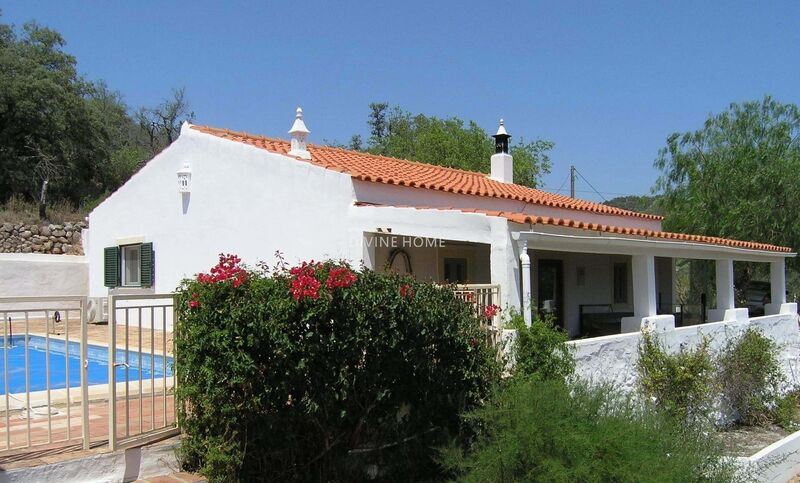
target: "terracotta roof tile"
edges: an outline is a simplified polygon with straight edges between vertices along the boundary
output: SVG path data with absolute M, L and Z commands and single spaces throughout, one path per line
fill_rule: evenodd
M 519 185 L 499 182 L 491 179 L 485 174 L 450 168 L 325 146 L 309 145 L 308 149 L 312 158 L 309 162 L 322 167 L 350 174 L 353 178 L 366 181 L 403 186 L 432 189 L 448 192 L 516 200 L 539 205 L 610 215 L 634 217 L 653 220 L 662 220 L 660 216 L 635 212 L 597 203 L 573 198 Z M 247 144 L 273 152 L 286 155 L 290 149 L 289 141 L 205 126 L 190 125 L 192 129 L 226 139 Z
M 530 215 L 512 212 L 501 212 L 477 209 L 460 209 L 418 206 L 396 206 L 399 207 L 421 209 L 433 209 L 445 211 L 459 211 L 467 213 L 477 213 L 489 216 L 496 216 L 505 218 L 513 222 L 523 224 L 535 224 L 563 226 L 580 229 L 618 234 L 638 236 L 649 238 L 657 238 L 702 243 L 746 249 L 786 253 L 793 253 L 791 248 L 762 243 L 736 240 L 709 236 L 650 230 L 639 228 L 614 226 L 553 217 Z M 388 206 L 383 205 L 367 203 L 356 203 L 357 206 Z

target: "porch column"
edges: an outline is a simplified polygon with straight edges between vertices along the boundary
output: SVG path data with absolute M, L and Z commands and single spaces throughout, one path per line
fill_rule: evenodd
M 771 292 L 770 303 L 765 305 L 765 315 L 774 315 L 782 312 L 781 308 L 786 302 L 785 258 L 781 258 L 778 260 L 770 262 L 770 282 Z
M 521 273 L 522 283 L 521 308 L 524 319 L 527 326 L 531 326 L 532 321 L 531 304 L 531 264 L 530 257 L 528 253 L 528 249 L 527 240 L 520 240 L 519 244 L 520 250 L 520 259 L 522 274 Z
M 781 304 L 786 303 L 786 288 L 785 265 L 785 258 L 780 258 L 779 260 L 770 262 L 771 297 L 770 303 L 775 304 Z
M 650 255 L 632 255 L 632 268 L 634 308 L 634 315 L 641 318 L 657 315 L 657 307 L 655 277 L 655 263 L 654 256 Z
M 735 306 L 734 281 L 733 259 L 716 259 L 716 294 L 717 300 L 716 309 L 709 310 L 708 317 L 709 322 L 732 321 L 746 322 L 749 318 L 748 311 L 746 308 L 737 309 Z
M 717 302 L 716 309 L 722 311 L 735 308 L 734 284 L 733 259 L 718 259 L 716 262 L 716 292 Z
M 657 315 L 657 301 L 655 271 L 655 257 L 652 255 L 632 255 L 632 272 L 634 313 L 634 317 L 623 317 L 621 329 L 623 333 L 638 331 L 642 329 L 643 319 Z

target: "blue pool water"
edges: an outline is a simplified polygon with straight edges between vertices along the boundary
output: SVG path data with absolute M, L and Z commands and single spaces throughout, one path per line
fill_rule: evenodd
M 61 389 L 67 386 L 65 366 L 69 365 L 69 387 L 80 387 L 80 343 L 71 340 L 67 345 L 64 340 L 50 339 L 49 370 L 50 374 L 49 389 Z M 143 380 L 148 380 L 152 377 L 172 376 L 172 358 L 155 355 L 152 360 L 148 352 L 141 353 L 141 364 L 139 359 L 140 353 L 136 351 L 127 351 L 128 360 L 124 349 L 117 349 L 115 357 L 117 363 L 127 362 L 129 367 L 121 366 L 116 367 L 116 382 L 125 382 L 127 373 L 128 380 L 138 382 L 140 371 Z M 8 371 L 8 386 L 6 386 L 5 373 L 6 353 L 0 348 L 0 394 L 24 392 L 26 388 L 25 359 L 25 335 L 15 335 L 7 339 L 10 345 L 7 349 Z M 47 390 L 46 367 L 46 338 L 38 336 L 28 336 L 29 377 L 29 391 Z M 108 384 L 108 347 L 88 345 L 88 385 Z M 0 336 L 0 346 L 3 340 Z

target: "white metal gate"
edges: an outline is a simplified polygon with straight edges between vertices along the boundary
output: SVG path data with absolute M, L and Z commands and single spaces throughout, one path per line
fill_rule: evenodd
M 80 296 L 36 297 L 0 297 L 0 314 L 3 325 L 3 341 L 0 377 L 0 459 L 19 457 L 34 451 L 58 451 L 68 449 L 86 449 L 107 444 L 110 450 L 141 444 L 176 433 L 174 397 L 175 384 L 173 339 L 174 305 L 172 294 L 110 296 L 107 324 L 87 322 L 89 299 Z
M 175 321 L 174 294 L 143 294 L 139 295 L 119 295 L 109 297 L 109 329 L 108 360 L 115 360 L 108 368 L 109 393 L 108 406 L 109 426 L 109 448 L 113 450 L 168 436 L 176 432 L 176 413 L 174 401 L 175 377 L 173 325 Z M 123 382 L 118 382 L 120 367 L 124 375 Z M 136 374 L 132 378 L 132 368 Z M 145 372 L 151 377 L 144 377 Z

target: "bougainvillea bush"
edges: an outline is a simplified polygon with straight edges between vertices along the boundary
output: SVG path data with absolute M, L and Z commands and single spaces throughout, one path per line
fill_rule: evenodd
M 473 307 L 457 298 L 451 289 L 397 275 L 358 270 L 340 262 L 307 262 L 295 267 L 247 270 L 235 256 L 224 255 L 211 272 L 183 282 L 179 289 L 176 332 L 179 421 L 184 434 L 181 451 L 185 467 L 203 472 L 211 481 L 250 480 L 346 481 L 370 479 L 404 481 L 437 478 L 432 447 L 470 433 L 459 414 L 476 406 L 488 395 L 499 374 L 496 353 L 488 345 Z

